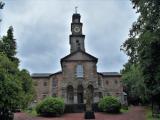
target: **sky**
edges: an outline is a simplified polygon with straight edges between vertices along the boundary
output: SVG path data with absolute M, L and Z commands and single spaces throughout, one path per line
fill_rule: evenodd
M 12 25 L 14 29 L 14 36 L 16 40 L 17 44 L 17 56 L 20 60 L 20 69 L 27 69 L 31 73 L 53 73 L 61 70 L 60 59 L 69 54 L 70 53 L 69 36 L 71 33 L 70 29 L 72 16 L 75 11 L 75 6 L 78 6 L 78 11 L 81 15 L 81 21 L 83 24 L 83 34 L 86 35 L 85 42 L 85 46 L 86 52 L 98 58 L 97 69 L 98 72 L 120 72 L 124 65 L 127 61 L 127 56 L 121 50 L 120 52 L 120 47 L 128 37 L 130 27 L 131 29 L 132 23 L 136 20 L 138 16 L 132 6 L 131 2 L 128 0 L 4 0 L 5 4 L 4 9 L 0 12 L 0 16 L 2 20 L 0 27 L 0 35 L 2 36 L 6 34 L 8 27 Z

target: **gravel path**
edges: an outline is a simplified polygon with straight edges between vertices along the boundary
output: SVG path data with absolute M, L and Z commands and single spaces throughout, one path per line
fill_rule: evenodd
M 94 120 L 145 120 L 145 109 L 143 107 L 135 106 L 133 107 L 131 107 L 129 111 L 129 112 L 121 114 L 116 115 L 101 113 L 95 113 L 95 115 L 96 119 Z M 14 120 L 84 120 L 84 113 L 79 113 L 67 114 L 62 115 L 64 116 L 51 118 L 37 117 L 30 117 L 26 115 L 28 114 L 22 113 L 15 113 L 15 117 Z

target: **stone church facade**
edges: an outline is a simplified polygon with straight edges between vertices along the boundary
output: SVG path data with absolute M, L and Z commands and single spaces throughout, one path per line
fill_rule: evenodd
M 119 73 L 115 72 L 97 72 L 97 66 L 98 58 L 95 57 L 86 52 L 85 47 L 85 35 L 82 34 L 82 27 L 83 25 L 80 20 L 81 16 L 77 13 L 74 13 L 72 17 L 71 30 L 71 35 L 69 36 L 70 50 L 70 54 L 64 57 L 60 60 L 62 70 L 58 72 L 51 74 L 53 73 L 36 73 L 32 74 L 32 78 L 35 84 L 36 92 L 36 100 L 38 101 L 43 99 L 47 96 L 55 96 L 62 97 L 65 101 L 66 104 L 78 104 L 85 103 L 86 101 L 86 90 L 90 88 L 91 94 L 92 99 L 91 97 L 93 103 L 97 103 L 102 96 L 107 96 L 111 95 L 113 96 L 117 96 L 118 98 L 121 102 L 123 104 L 125 103 L 124 96 L 123 88 L 121 80 L 121 76 Z

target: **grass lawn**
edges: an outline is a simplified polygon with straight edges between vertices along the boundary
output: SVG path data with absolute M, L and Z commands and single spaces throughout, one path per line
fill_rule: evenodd
M 120 109 L 120 113 L 127 113 L 129 111 L 130 107 L 129 106 L 127 107 L 123 107 Z
M 30 109 L 24 110 L 25 113 L 29 114 L 29 116 L 37 116 L 38 115 L 35 108 Z
M 152 116 L 152 112 L 151 107 L 146 107 L 146 120 L 160 120 L 160 116 L 159 114 L 159 118 L 153 118 Z
M 127 113 L 129 111 L 129 107 L 127 111 L 127 109 L 121 109 L 120 112 L 123 113 Z

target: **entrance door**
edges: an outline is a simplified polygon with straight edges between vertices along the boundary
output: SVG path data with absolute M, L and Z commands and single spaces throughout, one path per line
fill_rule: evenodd
M 77 89 L 77 98 L 78 102 L 77 100 L 78 104 L 83 103 L 83 86 L 81 85 L 79 85 Z

